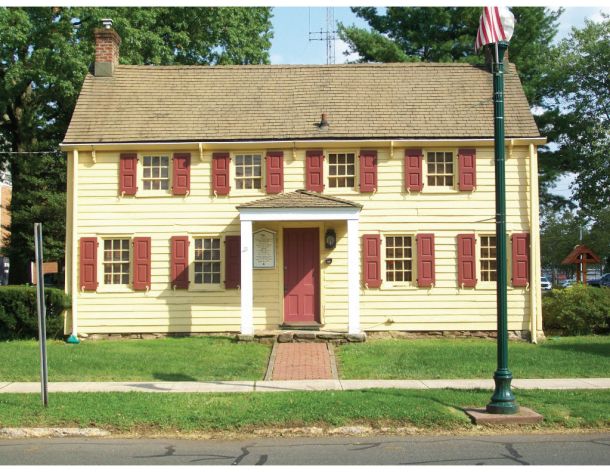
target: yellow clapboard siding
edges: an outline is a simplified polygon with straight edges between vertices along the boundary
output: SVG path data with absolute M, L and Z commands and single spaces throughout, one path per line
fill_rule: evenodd
M 198 150 L 193 149 L 191 163 L 191 192 L 187 197 L 170 195 L 118 197 L 118 152 L 97 152 L 95 165 L 89 152 L 80 152 L 78 197 L 77 236 L 150 236 L 152 240 L 152 286 L 149 292 L 118 292 L 78 293 L 79 319 L 84 332 L 238 331 L 240 327 L 240 291 L 220 289 L 212 291 L 172 290 L 170 283 L 170 237 L 176 235 L 205 235 L 239 234 L 239 213 L 235 206 L 266 197 L 265 191 L 232 192 L 230 196 L 215 197 L 211 190 L 211 152 L 206 150 L 201 163 Z M 493 147 L 477 148 L 477 187 L 474 192 L 436 191 L 425 184 L 423 192 L 405 192 L 403 178 L 403 148 L 396 147 L 392 158 L 387 147 L 378 150 L 378 188 L 375 194 L 361 194 L 355 190 L 326 188 L 324 193 L 353 201 L 364 205 L 360 215 L 360 234 L 376 233 L 414 234 L 428 232 L 435 233 L 436 283 L 434 289 L 396 288 L 386 285 L 380 290 L 360 288 L 360 321 L 363 329 L 451 330 L 458 329 L 495 329 L 495 289 L 491 286 L 481 285 L 475 289 L 458 289 L 457 284 L 457 233 L 494 234 L 495 226 Z M 335 229 L 338 239 L 336 249 L 331 251 L 321 247 L 321 309 L 325 329 L 347 330 L 347 239 L 345 222 L 325 222 L 318 227 Z M 318 223 L 285 223 L 255 223 L 254 231 L 264 228 L 277 232 L 276 270 L 254 270 L 254 324 L 257 329 L 276 329 L 283 319 L 283 271 L 279 265 L 281 261 L 281 232 L 285 226 L 314 226 Z M 529 231 L 528 146 L 515 146 L 506 161 L 508 231 Z M 297 149 L 295 159 L 291 148 L 284 150 L 284 191 L 291 191 L 305 187 L 304 149 Z M 529 291 L 509 288 L 509 329 L 528 329 Z M 347 143 L 344 150 L 357 151 L 359 146 Z M 389 316 L 395 321 L 390 325 L 383 324 Z M 328 257 L 333 259 L 331 266 L 322 262 Z M 437 149 L 448 149 L 440 143 Z

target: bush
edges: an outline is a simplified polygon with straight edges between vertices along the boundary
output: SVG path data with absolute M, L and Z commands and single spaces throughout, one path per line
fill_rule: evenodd
M 25 339 L 38 338 L 38 323 L 36 287 L 22 286 L 5 286 L 0 288 L 0 339 Z M 47 338 L 61 338 L 63 335 L 64 319 L 61 313 L 70 306 L 68 297 L 62 290 L 51 288 L 45 288 L 46 320 Z
M 587 287 L 577 284 L 572 287 L 558 290 L 554 289 L 543 297 L 542 304 L 544 329 L 552 329 L 562 330 L 564 334 L 571 335 L 601 334 L 610 332 L 610 289 L 604 288 Z

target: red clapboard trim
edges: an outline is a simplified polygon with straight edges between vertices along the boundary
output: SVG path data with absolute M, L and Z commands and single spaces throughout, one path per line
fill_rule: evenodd
M 476 274 L 476 251 L 475 234 L 458 234 L 457 238 L 458 256 L 458 287 L 475 287 L 477 283 Z
M 123 195 L 135 195 L 138 189 L 137 184 L 137 165 L 138 159 L 136 153 L 121 153 L 120 158 L 119 194 Z
M 133 246 L 134 250 L 133 255 L 134 266 L 133 273 L 133 290 L 145 290 L 150 289 L 151 285 L 151 237 L 136 237 L 133 241 Z
M 529 282 L 529 256 L 530 248 L 529 233 L 516 233 L 511 235 L 512 247 L 512 283 L 513 287 L 526 287 Z
M 362 150 L 360 153 L 360 170 L 359 174 L 360 192 L 375 192 L 377 189 L 377 150 Z
M 284 186 L 283 161 L 283 151 L 268 151 L 266 157 L 266 190 L 268 194 L 275 194 L 283 192 Z
M 376 288 L 380 287 L 382 282 L 381 277 L 381 256 L 380 252 L 381 244 L 381 239 L 379 235 L 375 234 L 362 235 L 363 251 L 363 279 L 365 285 L 369 288 Z
M 190 177 L 191 157 L 191 153 L 174 153 L 173 158 L 173 170 L 172 193 L 175 195 L 187 195 L 190 191 Z
M 81 290 L 96 290 L 98 286 L 97 275 L 97 253 L 98 245 L 97 238 L 93 237 L 84 237 L 80 239 L 80 286 Z
M 459 191 L 473 191 L 476 187 L 476 149 L 459 149 L 458 152 Z
M 423 188 L 423 174 L 422 170 L 423 162 L 423 154 L 422 149 L 418 148 L 416 149 L 406 149 L 404 159 L 404 172 L 405 190 L 412 191 L 421 191 Z
M 228 195 L 230 191 L 229 176 L 229 172 L 230 154 L 227 152 L 219 152 L 213 153 L 212 160 L 213 191 L 218 195 Z
M 416 238 L 417 244 L 417 260 L 418 274 L 417 281 L 419 287 L 431 287 L 435 282 L 435 259 L 434 234 L 418 234 Z
M 235 289 L 240 287 L 241 281 L 241 251 L 240 236 L 225 236 L 225 288 L 230 289 Z
M 184 289 L 189 287 L 188 254 L 189 240 L 187 236 L 173 236 L 171 239 L 171 283 L 172 287 Z
M 323 165 L 324 155 L 322 150 L 310 150 L 306 152 L 306 189 L 309 191 L 322 192 L 324 188 L 323 173 Z

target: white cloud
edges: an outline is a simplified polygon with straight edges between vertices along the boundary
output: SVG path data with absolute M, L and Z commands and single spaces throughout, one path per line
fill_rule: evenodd
M 351 53 L 346 56 L 344 53 L 349 51 L 349 45 L 344 41 L 340 39 L 336 39 L 334 44 L 335 48 L 335 55 L 336 63 L 342 64 L 343 63 L 352 62 L 358 60 L 361 56 L 357 53 Z
M 271 64 L 283 64 L 284 62 L 284 57 L 280 54 L 271 54 L 270 56 L 270 60 Z
M 606 19 L 601 15 L 603 14 L 610 15 L 610 8 L 601 8 L 598 12 L 591 16 L 590 20 L 596 23 L 600 23 Z

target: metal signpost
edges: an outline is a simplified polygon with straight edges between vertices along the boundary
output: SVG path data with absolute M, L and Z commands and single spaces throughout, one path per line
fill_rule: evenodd
M 42 223 L 34 223 L 35 251 L 37 278 L 37 308 L 39 324 L 39 336 L 41 364 L 41 389 L 42 403 L 46 408 L 48 405 L 48 376 L 47 361 L 46 338 L 46 308 L 44 296 L 43 256 L 42 241 Z

